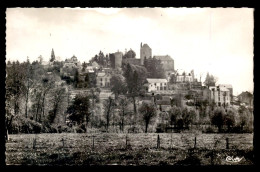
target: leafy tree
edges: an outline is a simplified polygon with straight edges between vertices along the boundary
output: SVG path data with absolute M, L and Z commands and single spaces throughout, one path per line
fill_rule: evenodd
M 34 80 L 35 84 L 33 88 L 32 89 L 31 98 L 32 102 L 32 106 L 31 110 L 33 114 L 32 119 L 33 119 L 38 122 L 42 122 L 45 117 L 45 111 L 46 103 L 48 107 L 48 103 L 50 102 L 46 101 L 46 98 L 50 92 L 54 89 L 54 82 L 58 80 L 56 74 L 54 73 L 50 75 L 46 74 L 48 73 L 42 74 L 41 71 L 35 71 L 34 74 Z
M 250 114 L 250 111 L 244 106 L 240 106 L 238 110 L 240 122 L 239 124 L 241 128 L 241 131 L 244 131 L 245 126 L 246 127 L 248 128 L 250 125 L 251 123 L 251 125 L 253 124 L 252 117 L 253 116 L 251 112 Z
M 182 103 L 183 95 L 180 93 L 176 95 L 176 97 L 171 98 L 170 102 L 171 100 L 171 105 L 173 108 L 174 105 L 178 107 L 182 107 Z
M 79 85 L 79 73 L 77 69 L 74 75 L 74 85 L 76 89 Z
M 87 63 L 84 61 L 82 64 L 82 72 L 85 72 L 87 67 Z
M 177 78 L 175 74 L 171 74 L 170 77 L 170 81 L 168 82 L 172 83 L 176 83 Z
M 147 77 L 150 78 L 165 78 L 165 72 L 162 66 L 161 61 L 155 58 L 150 58 L 152 59 L 147 59 L 144 61 L 144 65 L 147 71 Z
M 219 107 L 220 108 L 216 108 L 213 112 L 213 115 L 211 117 L 211 123 L 212 125 L 216 125 L 218 127 L 218 131 L 221 132 L 222 130 L 222 129 L 224 122 L 224 117 L 225 113 L 223 108 Z
M 154 105 L 152 104 L 143 103 L 139 109 L 139 111 L 142 115 L 142 119 L 144 120 L 145 124 L 145 133 L 147 133 L 149 122 L 150 124 L 151 119 L 155 117 L 156 115 L 156 109 Z
M 89 113 L 90 103 L 89 96 L 85 95 L 83 95 L 77 94 L 73 100 L 72 106 L 71 104 L 67 109 L 67 113 L 69 114 L 68 118 L 74 122 L 76 122 L 78 125 L 85 124 L 85 131 L 87 131 L 87 125 L 89 120 L 90 112 Z
M 182 114 L 181 109 L 179 107 L 175 106 L 173 106 L 169 111 L 170 120 L 170 124 L 176 126 L 177 122 L 177 120 L 181 118 Z
M 124 54 L 123 59 L 131 58 L 135 58 L 136 57 L 136 53 L 131 49 L 129 51 L 128 50 L 126 54 Z
M 210 73 L 207 73 L 204 83 L 204 85 L 209 86 L 215 86 L 218 79 L 216 79 L 218 78 L 214 76 L 209 74 Z
M 63 88 L 56 88 L 58 89 L 54 89 L 52 93 L 52 97 L 51 101 L 53 106 L 51 110 L 49 112 L 48 118 L 47 118 L 49 123 L 52 124 L 58 113 L 61 107 L 62 101 L 64 101 L 64 99 L 65 89 Z
M 6 68 L 6 75 L 7 73 L 6 80 L 6 95 L 5 99 L 7 112 L 6 114 L 6 118 L 7 130 L 10 132 L 12 130 L 11 125 L 14 118 L 15 116 L 16 118 L 20 110 L 20 101 L 21 99 L 24 95 L 25 91 L 25 87 L 24 82 L 26 77 L 25 66 L 24 64 L 20 64 L 18 60 L 17 62 L 13 62 L 11 67 Z
M 227 125 L 228 129 L 228 132 L 230 132 L 231 126 L 232 128 L 235 124 L 235 112 L 233 110 L 229 109 L 228 110 L 225 116 L 224 117 L 224 124 Z
M 197 113 L 193 110 L 189 111 L 187 110 L 189 109 L 185 108 L 184 109 L 182 112 L 183 118 L 183 122 L 185 126 L 189 128 L 189 126 L 195 122 L 196 114 Z
M 33 77 L 33 71 L 34 73 L 32 66 L 29 61 L 29 60 L 28 58 L 26 65 L 26 74 L 25 93 L 26 91 L 25 97 L 26 101 L 25 99 L 25 116 L 27 119 L 28 113 L 28 108 L 29 94 L 31 90 L 33 87 L 34 81 L 32 77 Z
M 136 103 L 136 97 L 139 96 L 141 91 L 142 91 L 143 87 L 143 85 L 146 81 L 146 70 L 144 67 L 127 64 L 126 67 L 125 69 L 124 67 L 124 72 L 123 76 L 125 77 L 127 91 L 127 95 L 132 98 L 132 100 L 134 107 L 134 112 L 135 116 L 137 114 Z
M 177 120 L 177 128 L 179 129 L 183 129 L 184 123 L 183 119 L 181 118 Z
M 120 74 L 114 74 L 111 78 L 110 80 L 111 90 L 115 95 L 116 99 L 120 94 L 125 94 L 127 90 L 126 91 L 126 87 L 125 78 Z
M 92 127 L 92 126 L 95 114 L 96 107 L 96 103 L 99 103 L 100 99 L 99 98 L 100 89 L 98 88 L 91 88 L 90 91 L 89 97 L 91 101 L 91 119 L 90 117 L 91 121 L 91 129 Z

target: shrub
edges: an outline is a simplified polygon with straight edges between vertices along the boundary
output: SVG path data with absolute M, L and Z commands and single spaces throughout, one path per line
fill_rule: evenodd
M 214 127 L 210 126 L 206 127 L 208 128 L 202 130 L 203 133 L 215 133 L 216 131 Z
M 40 133 L 42 129 L 42 125 L 39 123 L 33 120 L 26 118 L 22 117 L 21 116 L 19 125 L 20 131 L 18 132 L 27 133 Z
M 72 129 L 69 127 L 65 125 L 58 125 L 57 127 L 58 133 L 68 132 L 72 132 Z
M 166 131 L 166 125 L 161 123 L 159 123 L 156 128 L 156 133 L 161 133 Z
M 138 127 L 132 126 L 134 127 L 130 127 L 128 130 L 128 133 L 139 133 L 140 132 L 140 128 Z

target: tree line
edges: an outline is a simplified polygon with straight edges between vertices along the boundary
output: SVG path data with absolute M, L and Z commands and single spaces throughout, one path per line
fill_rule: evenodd
M 207 125 L 206 132 L 212 132 L 216 126 L 218 132 L 247 131 L 252 131 L 253 117 L 252 110 L 241 106 L 238 110 L 230 108 L 217 107 L 206 102 L 201 102 L 198 106 L 191 109 L 183 106 L 181 102 L 182 97 L 178 96 L 171 101 L 171 108 L 167 111 L 163 111 L 156 105 L 156 101 L 144 102 L 140 104 L 141 100 L 146 96 L 146 89 L 143 85 L 147 82 L 146 77 L 159 77 L 157 76 L 150 76 L 149 70 L 159 62 L 152 59 L 148 64 L 142 66 L 127 64 L 123 66 L 122 73 L 113 73 L 111 80 L 111 91 L 116 95 L 105 100 L 99 100 L 100 89 L 95 87 L 90 87 L 88 93 L 77 95 L 71 100 L 70 95 L 68 90 L 76 88 L 75 84 L 77 80 L 72 80 L 72 85 L 62 81 L 62 76 L 59 69 L 63 66 L 61 62 L 54 62 L 53 65 L 46 68 L 37 61 L 32 62 L 28 61 L 21 63 L 19 61 L 8 63 L 6 70 L 6 125 L 9 133 L 28 133 L 51 132 L 88 132 L 87 128 L 94 128 L 109 132 L 111 128 L 119 128 L 119 130 L 124 133 L 127 125 L 128 131 L 137 132 L 141 130 L 145 132 L 151 131 L 151 127 L 156 128 L 158 132 L 165 132 L 167 128 L 174 128 L 180 131 L 186 129 L 190 130 L 194 126 Z M 161 71 L 161 67 L 153 70 Z

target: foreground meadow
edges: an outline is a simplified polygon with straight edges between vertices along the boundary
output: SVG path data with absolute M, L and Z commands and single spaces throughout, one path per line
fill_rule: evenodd
M 24 134 L 10 135 L 6 147 L 6 164 L 9 165 L 94 165 L 233 165 L 249 165 L 253 164 L 253 134 L 198 134 L 198 135 L 186 133 L 159 133 L 161 134 L 153 133 L 122 134 L 114 133 L 97 133 L 89 134 L 62 133 L 60 134 Z

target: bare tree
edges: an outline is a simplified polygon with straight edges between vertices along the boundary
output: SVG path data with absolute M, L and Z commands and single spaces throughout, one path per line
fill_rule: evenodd
M 105 110 L 106 125 L 106 128 L 107 132 L 108 132 L 110 121 L 112 109 L 114 104 L 114 100 L 110 97 L 103 103 Z
M 127 98 L 120 98 L 119 101 L 118 106 L 119 104 L 119 109 L 120 113 L 119 111 L 120 119 L 120 129 L 123 133 L 124 132 L 125 118 L 125 117 L 127 114 L 128 106 L 129 102 Z
M 148 126 L 151 121 L 151 119 L 155 117 L 156 115 L 156 106 L 155 108 L 154 104 L 150 103 L 151 104 L 143 103 L 139 109 L 139 110 L 142 115 L 142 117 L 145 123 L 145 132 L 146 134 L 148 130 Z

